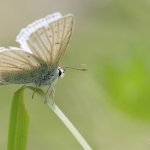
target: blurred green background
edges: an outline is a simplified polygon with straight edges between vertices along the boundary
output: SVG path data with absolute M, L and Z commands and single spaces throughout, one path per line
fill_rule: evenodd
M 34 21 L 51 13 L 58 11 L 64 14 L 71 13 L 75 15 L 75 26 L 73 35 L 65 57 L 62 62 L 63 65 L 74 65 L 87 64 L 88 72 L 83 72 L 72 70 L 67 71 L 64 79 L 59 81 L 56 86 L 55 102 L 70 119 L 93 148 L 95 150 L 150 150 L 150 0 L 81 0 L 54 0 L 28 0 L 24 1 L 18 0 L 0 0 L 0 46 L 19 46 L 15 41 L 15 38 L 21 29 Z M 37 95 L 32 101 L 32 92 L 27 90 L 25 97 L 25 103 L 30 115 L 30 130 L 27 150 L 35 150 L 81 150 L 80 146 L 69 132 L 42 100 Z M 20 86 L 6 86 L 0 88 L 0 149 L 6 149 L 9 117 L 11 102 L 13 94 Z

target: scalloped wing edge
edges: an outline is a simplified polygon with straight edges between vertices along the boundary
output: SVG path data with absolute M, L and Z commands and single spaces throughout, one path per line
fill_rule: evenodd
M 64 17 L 60 14 L 62 13 L 57 12 L 52 14 L 51 14 L 34 22 L 30 24 L 25 28 L 22 29 L 16 38 L 16 42 L 20 43 L 20 47 L 27 50 L 30 50 L 26 41 L 27 41 L 30 35 L 40 28 L 45 26 L 46 27 L 51 23 L 58 20 L 59 19 Z
M 6 51 L 12 51 L 10 50 L 14 51 L 12 50 L 24 51 L 32 54 L 31 50 L 21 48 L 12 46 L 8 46 L 10 47 L 0 47 L 0 53 Z

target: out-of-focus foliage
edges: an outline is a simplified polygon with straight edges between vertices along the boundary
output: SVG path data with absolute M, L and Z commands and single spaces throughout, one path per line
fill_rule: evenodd
M 125 60 L 112 59 L 107 62 L 100 63 L 101 67 L 102 65 L 102 69 L 101 73 L 103 74 L 98 74 L 100 78 L 102 84 L 107 92 L 111 98 L 108 100 L 111 100 L 112 104 L 118 108 L 122 111 L 126 112 L 130 115 L 136 118 L 143 120 L 150 120 L 150 108 L 149 110 L 150 102 L 150 91 L 149 93 L 150 85 L 150 69 L 148 63 L 149 60 L 144 60 L 142 56 L 138 54 L 136 54 L 137 52 L 132 53 L 133 50 L 131 48 L 130 56 L 124 56 Z

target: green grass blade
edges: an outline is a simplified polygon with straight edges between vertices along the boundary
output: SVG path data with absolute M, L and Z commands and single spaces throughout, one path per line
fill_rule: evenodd
M 24 88 L 20 88 L 14 95 L 11 107 L 10 117 L 9 126 L 8 141 L 7 150 L 26 150 L 27 143 L 28 131 L 29 121 L 29 117 L 24 105 L 23 98 L 24 92 Z

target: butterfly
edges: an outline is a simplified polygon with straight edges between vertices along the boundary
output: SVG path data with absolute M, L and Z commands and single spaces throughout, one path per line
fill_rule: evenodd
M 15 40 L 20 43 L 20 48 L 12 47 L 8 48 L 0 47 L 0 85 L 14 84 L 18 84 L 31 85 L 36 87 L 49 85 L 47 86 L 51 87 L 56 80 L 62 78 L 64 75 L 64 68 L 59 67 L 60 61 L 64 55 L 72 34 L 73 24 L 74 19 L 72 14 L 68 14 L 64 16 L 58 12 L 49 15 L 34 22 L 23 29 L 21 31 Z

